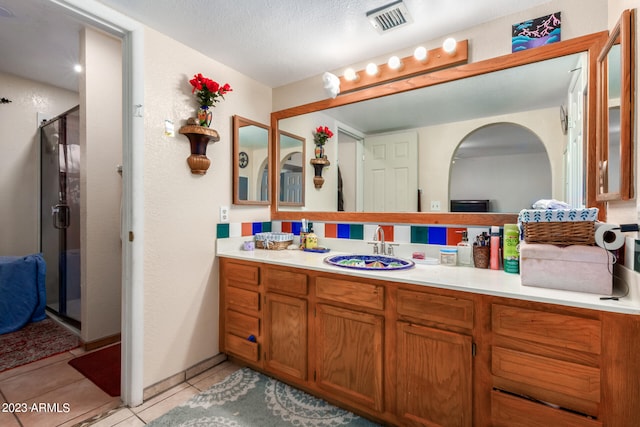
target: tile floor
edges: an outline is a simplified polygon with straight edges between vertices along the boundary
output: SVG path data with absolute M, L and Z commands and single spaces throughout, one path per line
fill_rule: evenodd
M 240 367 L 229 362 L 224 362 L 152 398 L 135 408 L 124 407 L 119 397 L 110 397 L 66 362 L 86 352 L 79 348 L 0 373 L 0 427 L 70 427 L 87 426 L 108 427 L 112 426 L 125 427 L 143 426 L 184 402 L 194 395 L 208 388 Z M 12 408 L 23 409 L 27 407 L 25 412 L 10 412 Z

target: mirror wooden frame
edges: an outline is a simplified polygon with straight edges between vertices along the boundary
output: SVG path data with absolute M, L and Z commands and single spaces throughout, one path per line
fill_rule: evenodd
M 233 200 L 233 205 L 267 205 L 271 204 L 272 192 L 273 187 L 272 183 L 273 177 L 273 165 L 271 151 L 272 153 L 272 134 L 269 126 L 253 121 L 237 115 L 234 115 L 232 119 L 233 123 L 233 139 L 232 160 L 233 180 L 232 184 Z M 240 187 L 239 183 L 240 173 L 239 163 L 240 149 L 240 136 L 239 131 L 241 127 L 250 125 L 260 127 L 267 130 L 268 145 L 267 146 L 268 183 L 267 188 L 267 200 L 242 200 L 239 196 Z
M 627 200 L 634 198 L 633 167 L 633 129 L 635 105 L 633 98 L 634 94 L 635 66 L 635 11 L 625 10 L 610 35 L 597 60 L 598 103 L 597 120 L 597 167 L 598 179 L 596 200 L 602 202 L 606 201 Z M 619 43 L 620 47 L 621 62 L 620 125 L 620 179 L 619 191 L 609 192 L 605 187 L 607 171 L 602 166 L 609 159 L 609 103 L 608 88 L 609 78 L 607 57 L 612 47 Z
M 302 168 L 302 178 L 301 201 L 300 203 L 294 202 L 281 201 L 279 191 L 280 179 L 276 175 L 277 183 L 276 187 L 278 191 L 273 193 L 277 195 L 277 204 L 281 206 L 287 206 L 291 207 L 298 206 L 304 206 L 305 202 L 306 172 L 306 139 L 292 133 L 280 130 L 277 137 L 275 147 L 274 163 L 277 167 L 277 171 L 279 172 L 281 167 L 282 162 L 280 150 L 280 135 L 284 135 L 293 139 L 299 140 L 301 144 Z
M 271 113 L 272 135 L 277 138 L 279 120 L 326 109 L 390 95 L 518 66 L 580 52 L 588 52 L 589 94 L 587 112 L 596 112 L 596 72 L 597 58 L 608 36 L 607 32 L 603 31 L 540 47 L 416 76 L 405 79 L 344 94 L 332 99 L 327 99 Z M 395 223 L 465 225 L 489 226 L 517 222 L 517 213 L 447 213 L 345 212 L 279 211 L 277 202 L 271 205 L 271 219 L 276 220 L 286 220 L 293 221 L 305 218 L 310 220 L 329 221 Z M 587 206 L 596 206 L 596 148 L 595 144 L 596 128 L 596 121 L 589 119 L 585 131 L 587 138 L 587 168 L 586 172 Z M 277 194 L 277 180 L 272 178 L 273 193 Z M 271 176 L 277 176 L 278 172 L 274 170 Z

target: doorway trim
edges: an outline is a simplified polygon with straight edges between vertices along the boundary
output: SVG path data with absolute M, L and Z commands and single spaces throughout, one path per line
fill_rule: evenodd
M 94 0 L 48 0 L 62 8 L 85 24 L 104 31 L 122 40 L 123 84 L 122 90 L 123 100 L 123 192 L 121 226 L 121 239 L 123 244 L 122 261 L 122 274 L 121 333 L 122 339 L 121 398 L 124 404 L 132 407 L 140 405 L 143 400 L 144 291 L 144 195 L 143 182 L 144 138 L 144 83 L 144 27 L 139 23 L 121 14 Z

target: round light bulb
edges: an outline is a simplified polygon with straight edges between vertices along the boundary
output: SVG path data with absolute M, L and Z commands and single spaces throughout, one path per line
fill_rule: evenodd
M 344 75 L 345 80 L 349 81 L 353 81 L 357 80 L 357 74 L 353 68 L 347 68 L 344 72 L 343 77 Z
M 397 70 L 401 68 L 402 67 L 402 63 L 401 59 L 397 56 L 394 56 L 390 57 L 387 64 L 390 69 Z
M 446 53 L 451 54 L 453 54 L 456 50 L 457 41 L 453 38 L 447 38 L 443 43 L 443 49 Z
M 378 67 L 377 65 L 373 63 L 369 63 L 366 67 L 366 73 L 371 76 L 376 76 L 378 73 Z
M 427 58 L 427 51 L 425 47 L 421 46 L 418 46 L 414 51 L 414 58 L 419 61 L 424 62 Z
M 74 65 L 74 70 L 77 74 L 78 73 L 82 72 L 82 65 L 78 64 Z

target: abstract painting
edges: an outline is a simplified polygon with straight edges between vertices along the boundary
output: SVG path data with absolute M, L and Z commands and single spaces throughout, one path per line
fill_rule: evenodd
M 561 39 L 561 13 L 557 12 L 552 14 L 523 22 L 512 26 L 512 52 L 515 52 L 532 48 L 560 41 Z

